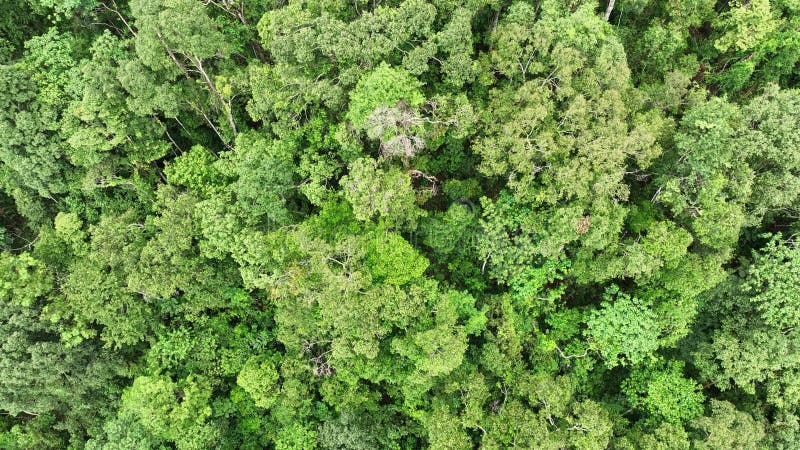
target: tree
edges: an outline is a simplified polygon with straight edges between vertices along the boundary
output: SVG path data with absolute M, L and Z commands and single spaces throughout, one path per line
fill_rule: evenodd
M 704 398 L 697 383 L 683 376 L 683 363 L 676 361 L 671 361 L 664 364 L 655 364 L 634 369 L 628 379 L 623 383 L 622 388 L 632 405 L 648 412 L 650 416 L 674 424 L 691 421 L 702 414 Z
M 515 2 L 492 34 L 493 49 L 485 59 L 502 77 L 494 85 L 481 118 L 485 125 L 474 146 L 481 158 L 479 169 L 485 176 L 508 180 L 506 185 L 517 206 L 515 212 L 526 225 L 517 232 L 511 227 L 508 238 L 493 234 L 491 246 L 525 247 L 523 264 L 541 264 L 541 259 L 559 259 L 567 255 L 589 260 L 598 252 L 616 242 L 622 229 L 630 189 L 624 179 L 626 174 L 644 170 L 661 151 L 657 141 L 663 123 L 659 115 L 639 113 L 621 45 L 603 21 L 587 5 L 568 15 L 546 8 L 539 19 L 532 6 Z M 504 264 L 502 250 L 486 248 L 487 264 Z
M 141 376 L 136 378 L 131 386 L 123 393 L 120 413 L 120 417 L 130 417 L 137 421 L 148 433 L 161 440 L 174 443 L 178 449 L 197 449 L 206 448 L 219 440 L 219 431 L 208 420 L 212 412 L 208 404 L 211 394 L 205 380 L 192 377 L 176 383 L 168 378 L 152 376 Z
M 0 295 L 2 299 L 0 334 L 4 337 L 0 350 L 0 409 L 24 423 L 32 418 L 42 423 L 58 416 L 58 425 L 52 423 L 49 428 L 67 431 L 67 437 L 77 441 L 109 415 L 113 399 L 118 397 L 117 377 L 120 373 L 117 356 L 106 352 L 91 342 L 69 346 L 60 341 L 56 324 L 41 318 L 42 310 L 53 290 L 53 280 L 43 264 L 26 253 L 14 255 L 4 252 L 0 256 L 0 264 L 3 268 Z M 21 442 L 36 436 L 22 432 Z
M 71 55 L 73 42 L 69 36 L 61 35 L 54 28 L 47 33 L 27 42 L 28 55 L 24 60 L 0 67 L 0 88 L 9 95 L 3 95 L 2 106 L 3 114 L 0 118 L 0 133 L 3 143 L 0 149 L 0 157 L 8 174 L 4 177 L 7 190 L 20 189 L 29 190 L 41 197 L 51 197 L 64 192 L 66 188 L 64 152 L 61 145 L 63 139 L 58 130 L 59 120 L 68 100 L 65 90 L 70 71 L 75 63 Z
M 352 163 L 348 175 L 342 177 L 341 182 L 344 197 L 352 204 L 355 217 L 364 222 L 376 218 L 381 219 L 389 226 L 397 226 L 407 228 L 413 228 L 418 218 L 426 214 L 416 206 L 416 196 L 412 186 L 410 177 L 397 168 L 380 169 L 377 161 L 367 158 L 361 158 Z
M 91 231 L 91 243 L 86 242 L 87 233 L 82 230 L 82 222 L 73 214 L 55 216 L 55 234 L 72 252 L 72 261 L 67 265 L 68 273 L 64 276 L 61 286 L 63 297 L 57 298 L 45 308 L 45 314 L 53 321 L 70 321 L 70 325 L 64 325 L 61 334 L 63 341 L 74 343 L 93 337 L 99 333 L 101 339 L 106 345 L 116 347 L 134 345 L 145 339 L 154 322 L 154 309 L 150 303 L 142 300 L 126 283 L 126 275 L 134 268 L 140 252 L 145 243 L 141 228 L 135 221 L 134 213 L 105 217 Z
M 412 78 L 410 74 L 402 70 L 394 69 L 385 64 L 381 64 L 371 72 L 361 78 L 351 93 L 348 112 L 345 117 L 351 122 L 356 129 L 364 129 L 369 122 L 371 116 L 380 108 L 391 108 L 401 103 L 408 108 L 420 108 L 424 102 L 424 98 L 419 90 L 419 82 Z
M 181 75 L 188 80 L 196 80 L 204 85 L 208 93 L 206 98 L 200 103 L 193 99 L 188 100 L 189 106 L 196 111 L 224 143 L 237 134 L 237 126 L 234 114 L 231 88 L 224 76 L 214 76 L 209 67 L 213 58 L 228 56 L 232 49 L 231 43 L 219 29 L 202 4 L 189 0 L 174 2 L 160 2 L 132 1 L 130 6 L 137 30 L 135 34 L 136 54 L 143 65 L 154 72 L 166 74 L 166 80 L 171 82 Z M 221 131 L 206 114 L 207 105 L 225 119 L 219 125 L 224 127 Z
M 237 378 L 237 384 L 243 388 L 253 398 L 255 405 L 261 408 L 269 408 L 276 402 L 276 385 L 280 376 L 273 364 L 268 358 L 250 357 Z
M 792 242 L 785 242 L 777 234 L 761 249 L 754 252 L 750 261 L 709 294 L 701 322 L 708 331 L 701 336 L 694 354 L 695 365 L 699 368 L 702 376 L 724 390 L 737 388 L 751 395 L 764 395 L 767 402 L 781 409 L 791 411 L 796 410 L 798 403 L 795 374 L 798 369 L 798 361 L 792 349 L 795 345 L 794 325 L 798 304 L 795 294 L 797 281 L 798 250 Z M 768 359 L 756 355 L 769 355 Z
M 607 366 L 611 368 L 620 365 L 637 365 L 653 359 L 655 351 L 659 348 L 659 339 L 660 333 L 655 313 L 647 303 L 621 292 L 615 286 L 608 289 L 605 294 L 601 309 L 593 311 L 587 320 L 587 336 L 603 357 Z
M 737 411 L 733 404 L 727 401 L 711 400 L 711 415 L 696 419 L 693 424 L 699 435 L 693 442 L 695 448 L 707 450 L 727 448 L 754 449 L 759 448 L 764 435 L 763 425 L 755 420 L 748 413 Z

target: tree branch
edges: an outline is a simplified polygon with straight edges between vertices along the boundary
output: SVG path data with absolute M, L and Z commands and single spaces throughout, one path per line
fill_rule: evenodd
M 604 15 L 604 19 L 605 21 L 609 21 L 610 17 L 615 5 L 615 0 L 608 0 L 608 2 L 606 10 Z

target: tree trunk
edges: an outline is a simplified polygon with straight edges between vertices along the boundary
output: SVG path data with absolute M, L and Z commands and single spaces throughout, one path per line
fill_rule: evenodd
M 231 127 L 234 137 L 237 133 L 236 125 L 232 116 L 231 105 L 226 103 L 210 78 L 202 66 L 202 61 L 198 58 L 194 56 L 194 63 L 199 72 L 202 76 L 207 86 L 211 92 L 216 98 L 219 103 L 219 107 L 225 111 L 229 125 Z
M 604 19 L 605 21 L 609 21 L 609 19 L 615 5 L 615 0 L 608 0 L 608 2 L 606 10 L 604 15 Z

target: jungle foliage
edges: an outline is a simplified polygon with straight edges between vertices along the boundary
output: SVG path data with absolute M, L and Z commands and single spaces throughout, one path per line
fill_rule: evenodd
M 800 2 L 794 0 L 187 0 L 0 0 L 0 449 L 505 449 L 800 449 L 800 155 Z

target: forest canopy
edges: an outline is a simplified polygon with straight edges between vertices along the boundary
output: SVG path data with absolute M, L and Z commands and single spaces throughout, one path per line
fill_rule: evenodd
M 800 1 L 786 0 L 0 0 L 0 449 L 203 449 L 354 450 L 429 449 L 720 450 L 800 449 L 800 66 Z

